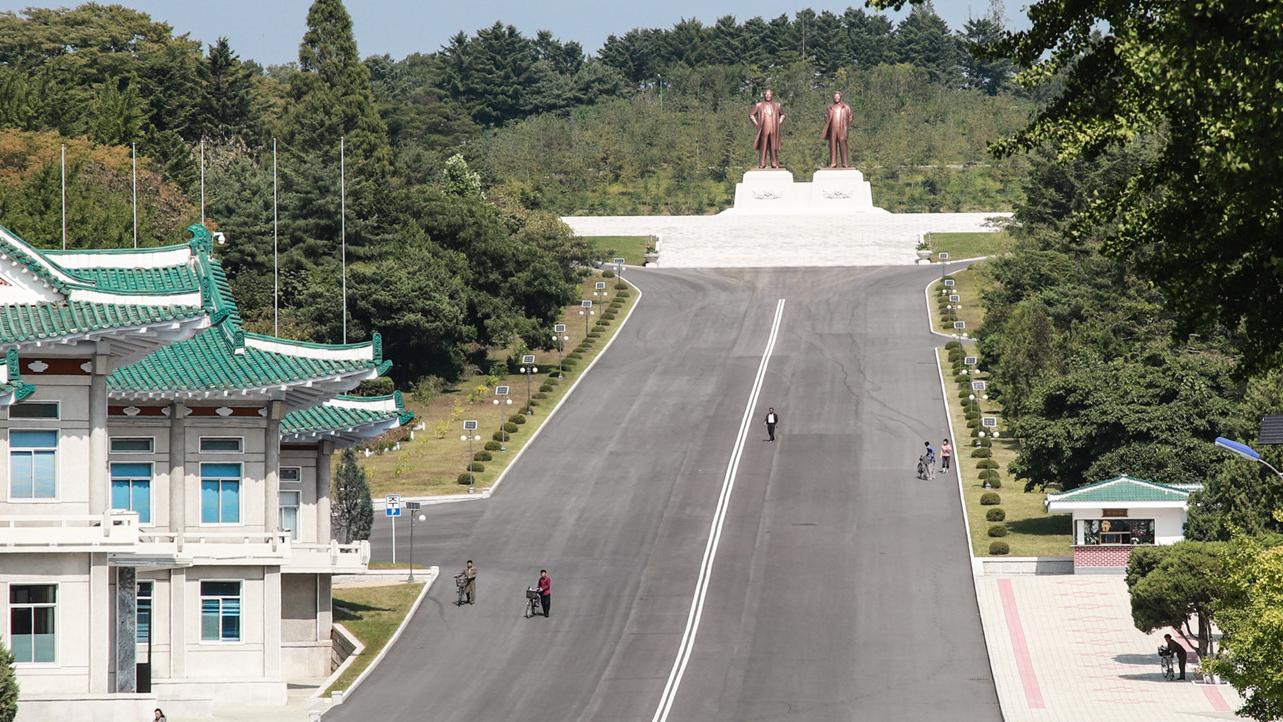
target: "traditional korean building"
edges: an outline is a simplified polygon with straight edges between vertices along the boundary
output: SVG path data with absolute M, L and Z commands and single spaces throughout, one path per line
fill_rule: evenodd
M 194 224 L 189 243 L 161 248 L 84 251 L 41 251 L 0 227 L 0 457 L 0 574 L 0 637 L 14 654 L 22 693 L 19 719 L 149 720 L 151 707 L 198 715 L 221 703 L 284 703 L 287 681 L 324 678 L 331 670 L 331 575 L 365 570 L 369 544 L 337 544 L 330 522 L 330 459 L 334 452 L 410 421 L 398 396 L 364 398 L 341 395 L 387 370 L 378 336 L 366 343 L 324 346 L 245 332 L 207 229 Z

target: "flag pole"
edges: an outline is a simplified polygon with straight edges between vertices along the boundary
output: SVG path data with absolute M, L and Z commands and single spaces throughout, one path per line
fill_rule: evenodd
M 60 173 L 61 203 L 61 226 L 62 248 L 66 251 L 67 243 L 66 216 L 66 183 L 65 160 L 65 144 L 61 144 Z
M 138 227 L 137 204 L 137 172 L 136 149 L 136 142 L 131 144 L 132 185 L 132 209 L 133 231 L 133 245 L 135 249 L 138 247 Z
M 340 180 L 341 202 L 341 260 L 342 282 L 342 343 L 347 344 L 347 282 L 346 275 L 346 233 L 345 228 L 346 216 L 345 193 L 345 138 L 341 135 L 340 146 Z
M 277 143 L 274 137 L 272 142 L 273 152 L 273 266 L 274 288 L 274 336 L 279 336 L 279 270 L 278 237 L 278 204 L 277 167 Z
M 203 136 L 200 141 L 200 222 L 203 226 L 206 220 L 205 213 L 205 141 Z

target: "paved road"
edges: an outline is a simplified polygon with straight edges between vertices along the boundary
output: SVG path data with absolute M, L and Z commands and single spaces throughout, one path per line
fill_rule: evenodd
M 910 471 L 923 439 L 943 437 L 945 426 L 932 346 L 939 341 L 924 329 L 922 287 L 933 272 L 925 268 L 634 272 L 646 296 L 619 338 L 490 501 L 434 506 L 416 530 L 419 557 L 441 565 L 444 575 L 376 674 L 327 718 L 330 722 L 388 720 L 650 720 L 655 715 L 685 629 L 714 512 L 780 297 L 788 300 L 731 495 L 692 653 L 671 707 L 670 720 L 1000 720 L 971 580 L 957 490 L 949 481 L 917 482 Z M 523 620 L 523 591 L 543 566 L 553 575 L 552 617 Z M 470 557 L 480 566 L 478 603 L 456 609 L 450 573 Z M 782 414 L 780 442 L 767 444 L 760 419 L 771 405 Z M 386 528 L 376 529 L 376 559 L 388 556 Z

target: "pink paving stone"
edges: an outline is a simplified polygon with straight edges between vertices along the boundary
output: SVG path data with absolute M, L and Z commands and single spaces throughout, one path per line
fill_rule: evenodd
M 1229 712 L 1230 708 L 1221 693 L 1219 686 L 1213 685 L 1200 685 L 1207 699 L 1214 710 L 1220 712 Z
M 1041 691 L 1029 652 L 1021 619 L 1010 580 L 1004 578 L 997 581 L 1005 619 L 1016 660 L 1017 667 L 1023 686 L 1028 707 L 1032 709 L 1043 709 L 1045 706 Z

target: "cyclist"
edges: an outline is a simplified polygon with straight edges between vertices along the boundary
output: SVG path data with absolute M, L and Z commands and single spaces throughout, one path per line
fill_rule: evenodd
M 927 478 L 934 478 L 936 457 L 934 448 L 931 445 L 929 441 L 924 441 L 925 450 L 924 454 L 927 470 Z

